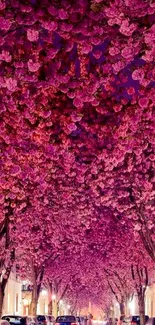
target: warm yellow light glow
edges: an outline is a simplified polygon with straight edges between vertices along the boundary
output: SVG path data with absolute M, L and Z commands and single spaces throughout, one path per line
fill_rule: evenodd
M 29 302 L 29 300 L 27 299 L 23 299 L 23 302 L 24 306 L 28 306 Z
M 45 305 L 45 314 L 49 313 L 48 312 L 48 307 L 49 306 Z
M 135 304 L 133 299 L 132 301 L 130 301 L 128 305 L 129 305 L 129 307 L 131 315 L 134 314 L 135 309 L 134 311 L 135 307 Z
M 52 300 L 56 300 L 56 295 L 54 293 L 52 296 Z

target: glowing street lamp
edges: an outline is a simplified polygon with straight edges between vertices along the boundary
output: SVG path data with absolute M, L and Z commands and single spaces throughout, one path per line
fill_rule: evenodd
M 53 293 L 52 298 L 53 301 L 56 300 L 56 295 L 54 294 Z
M 29 300 L 25 298 L 24 297 L 23 302 L 24 306 L 28 306 L 29 304 Z

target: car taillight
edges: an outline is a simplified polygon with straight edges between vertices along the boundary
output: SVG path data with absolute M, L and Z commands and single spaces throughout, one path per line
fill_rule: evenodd
M 45 325 L 47 325 L 47 320 L 44 320 L 43 323 Z
M 137 325 L 137 323 L 135 322 L 131 322 L 131 325 Z
M 71 323 L 71 325 L 77 325 L 77 323 Z
M 55 323 L 55 325 L 61 325 L 59 323 Z

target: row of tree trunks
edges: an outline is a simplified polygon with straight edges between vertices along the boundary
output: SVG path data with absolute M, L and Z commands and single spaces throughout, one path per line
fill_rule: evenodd
M 2 285 L 0 282 L 0 318 L 2 315 L 3 304 L 4 298 L 4 291 L 2 287 Z
M 0 275 L 0 319 L 2 315 L 2 314 L 4 298 L 5 294 L 5 289 L 9 279 L 12 267 L 14 263 L 15 259 L 15 249 L 12 245 L 12 242 L 10 238 L 10 219 L 13 215 L 13 213 L 12 202 L 10 198 L 6 198 L 5 201 L 5 217 L 3 221 L 0 225 L 0 240 L 5 237 L 4 245 L 1 249 L 5 250 L 10 252 L 10 256 L 6 254 L 0 261 L 1 274 Z
M 140 321 L 140 325 L 145 325 L 145 295 L 141 294 L 138 294 L 138 299 L 139 311 Z M 120 315 L 126 315 L 125 308 L 126 310 L 125 305 L 122 301 L 119 305 L 120 309 Z
M 36 315 L 37 311 L 38 298 L 39 298 L 37 291 L 37 287 L 36 282 L 33 287 L 32 296 L 29 313 L 34 316 Z M 140 323 L 141 325 L 145 325 L 145 298 L 143 294 L 139 294 L 138 297 L 139 311 L 140 319 Z M 4 298 L 4 290 L 1 284 L 0 285 L 0 316 L 2 315 L 2 311 Z M 48 305 L 48 313 L 51 315 L 53 311 L 53 309 L 52 298 L 51 298 Z M 122 301 L 120 304 L 120 313 L 121 315 L 125 315 L 125 305 Z

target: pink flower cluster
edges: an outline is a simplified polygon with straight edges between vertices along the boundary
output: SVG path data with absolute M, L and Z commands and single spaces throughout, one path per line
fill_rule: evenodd
M 145 232 L 144 219 L 148 222 L 148 236 L 153 240 L 155 211 L 154 206 L 155 181 L 154 174 L 155 163 L 154 156 L 155 146 L 154 107 L 155 103 L 154 86 L 155 73 L 154 62 L 155 55 L 154 42 L 154 34 L 155 30 L 153 18 L 155 7 L 151 1 L 130 0 L 118 0 L 40 1 L 39 7 L 37 1 L 0 0 L 0 151 L 1 155 L 0 166 L 0 225 L 3 225 L 8 210 L 10 214 L 10 233 L 11 243 L 24 258 L 20 262 L 26 265 L 25 269 L 28 275 L 31 273 L 29 257 L 34 261 L 36 268 L 43 264 L 53 251 L 53 256 L 61 255 L 63 250 L 76 256 L 84 256 L 103 253 L 115 264 L 113 241 L 120 248 L 124 261 L 126 248 L 131 245 L 129 261 L 134 250 L 130 238 L 136 238 L 137 247 L 144 248 L 138 236 L 142 234 L 140 230 Z M 5 236 L 2 236 L 3 248 L 0 256 L 5 257 Z M 81 281 L 88 285 L 87 279 L 83 276 Z M 7 261 L 11 260 L 7 255 Z M 84 291 L 87 297 L 88 292 Z

